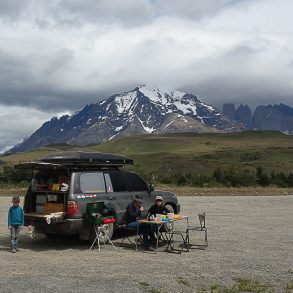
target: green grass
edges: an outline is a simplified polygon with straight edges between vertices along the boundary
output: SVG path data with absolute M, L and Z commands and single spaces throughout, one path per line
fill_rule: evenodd
M 274 288 L 267 284 L 263 284 L 260 282 L 256 280 L 242 279 L 237 279 L 235 283 L 231 286 L 212 285 L 208 288 L 203 288 L 199 290 L 199 293 L 245 293 L 249 292 L 254 293 L 271 293 L 275 292 Z
M 182 277 L 178 277 L 178 278 L 177 280 L 178 284 L 188 287 L 190 287 L 190 285 L 189 281 L 185 279 Z
M 146 282 L 142 281 L 143 282 L 139 282 L 139 284 L 142 288 L 145 293 L 159 293 L 162 291 L 158 289 L 150 286 L 151 285 Z
M 289 282 L 288 282 L 285 289 L 285 293 L 293 293 L 293 280 Z
M 73 149 L 76 150 L 105 152 L 129 156 L 135 160 L 135 165 L 129 168 L 143 173 L 150 174 L 151 172 L 164 174 L 170 171 L 178 171 L 195 173 L 205 175 L 210 175 L 216 167 L 225 168 L 246 169 L 255 171 L 256 167 L 261 166 L 266 170 L 274 171 L 291 172 L 293 169 L 293 136 L 288 136 L 278 132 L 268 131 L 251 131 L 247 132 L 223 134 L 198 134 L 192 133 L 157 135 L 148 135 L 129 137 L 111 141 L 100 145 L 94 145 L 82 147 L 78 147 L 59 145 L 52 146 L 36 150 L 29 152 L 21 153 L 0 157 L 0 160 L 10 164 L 15 164 L 26 161 L 39 159 L 49 153 Z

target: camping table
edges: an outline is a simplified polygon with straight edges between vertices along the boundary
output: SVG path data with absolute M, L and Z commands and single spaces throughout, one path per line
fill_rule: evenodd
M 158 225 L 158 232 L 164 224 L 170 223 L 174 223 L 178 221 L 185 220 L 186 220 L 186 224 L 188 228 L 188 216 L 181 216 L 181 218 L 179 219 L 170 219 L 170 221 L 156 220 L 150 220 L 144 219 L 138 220 L 138 223 L 142 224 L 157 225 Z M 172 239 L 171 237 L 165 237 L 167 238 L 168 246 L 171 246 L 171 243 L 170 243 Z M 158 238 L 157 236 L 157 240 L 155 252 L 157 253 L 158 249 L 159 236 Z M 165 233 L 171 235 L 174 230 L 174 225 L 172 225 L 172 232 L 167 233 Z M 139 225 L 137 228 L 137 238 L 139 235 Z M 138 241 L 136 241 L 136 249 L 137 251 L 137 247 Z M 139 239 L 138 237 L 137 239 Z
M 164 223 L 168 223 L 167 222 L 159 220 L 152 220 L 142 219 L 137 221 L 139 222 L 137 223 L 144 224 L 158 225 L 158 231 L 159 231 Z M 157 237 L 156 249 L 155 251 L 156 253 L 158 249 L 158 245 L 159 237 Z M 138 237 L 139 235 L 139 226 L 138 224 L 137 231 L 137 239 L 139 239 Z M 138 240 L 136 242 L 136 251 L 137 249 Z
M 174 223 L 178 221 L 186 220 L 186 229 L 184 231 L 181 231 L 176 233 L 176 230 L 174 233 L 174 225 L 172 225 L 172 229 L 171 231 L 166 233 L 167 234 L 169 234 L 169 237 L 166 237 L 168 243 L 166 251 L 169 252 L 169 247 L 170 247 L 172 251 L 176 250 L 172 245 L 173 235 L 175 234 L 180 234 L 183 240 L 183 244 L 186 244 L 186 240 L 185 239 L 182 235 L 184 233 L 186 233 L 186 230 L 188 228 L 189 224 L 188 220 L 189 220 L 188 216 L 179 216 L 182 218 L 176 219 L 172 219 L 172 221 L 170 222 Z M 181 249 L 181 251 L 180 254 L 182 251 Z M 188 249 L 187 250 L 188 252 Z

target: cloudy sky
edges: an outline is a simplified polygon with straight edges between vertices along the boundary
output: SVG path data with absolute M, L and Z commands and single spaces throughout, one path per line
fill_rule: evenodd
M 147 84 L 177 89 L 198 95 L 203 101 L 219 106 L 226 102 L 247 103 L 253 106 L 262 103 L 286 103 L 293 106 L 293 0 L 49 0 L 0 0 L 0 152 L 19 142 L 38 128 L 46 120 L 53 116 L 68 112 L 74 112 L 88 103 L 95 102 L 112 94 L 131 89 L 140 84 Z

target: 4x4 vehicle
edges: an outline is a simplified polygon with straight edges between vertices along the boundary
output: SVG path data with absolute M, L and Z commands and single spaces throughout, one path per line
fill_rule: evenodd
M 77 152 L 63 152 L 48 155 L 39 161 L 23 163 L 15 166 L 15 168 L 22 169 L 31 169 L 35 170 L 34 175 L 25 197 L 24 203 L 25 225 L 34 225 L 37 232 L 50 236 L 55 234 L 68 235 L 77 234 L 82 239 L 87 240 L 91 240 L 93 236 L 93 232 L 90 225 L 86 222 L 86 207 L 88 203 L 99 202 L 103 201 L 106 206 L 114 211 L 117 221 L 115 224 L 107 224 L 107 235 L 110 239 L 113 234 L 113 230 L 122 224 L 124 214 L 127 206 L 132 200 L 135 195 L 139 195 L 142 199 L 145 210 L 145 216 L 150 206 L 154 203 L 156 195 L 161 195 L 169 210 L 179 214 L 180 208 L 176 195 L 172 192 L 156 191 L 153 186 L 149 184 L 136 173 L 121 170 L 121 167 L 127 164 L 133 164 L 133 160 L 126 157 L 101 153 Z M 61 214 L 63 216 L 56 222 L 52 222 L 48 221 L 48 216 L 53 213 Z

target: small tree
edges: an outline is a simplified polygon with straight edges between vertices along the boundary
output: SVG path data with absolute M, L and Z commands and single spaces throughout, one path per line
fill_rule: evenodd
M 286 181 L 289 187 L 293 187 L 293 173 L 292 172 L 287 176 Z
M 218 169 L 215 169 L 213 173 L 213 177 L 215 180 L 216 181 L 221 183 L 223 180 L 223 173 L 221 169 L 220 168 L 216 168 Z
M 262 167 L 258 167 L 256 173 L 257 183 L 258 181 L 259 185 L 264 186 L 269 186 L 271 182 L 271 180 L 270 176 L 269 176 L 265 173 L 264 172 Z

